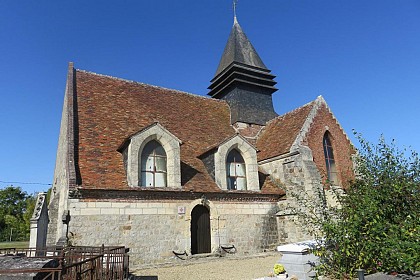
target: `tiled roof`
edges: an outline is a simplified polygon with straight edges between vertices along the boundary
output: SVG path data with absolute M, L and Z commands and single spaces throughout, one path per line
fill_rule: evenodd
M 286 194 L 285 190 L 280 186 L 273 181 L 273 179 L 260 168 L 259 169 L 259 175 L 260 185 L 262 185 L 261 192 L 262 193 L 266 194 L 270 194 L 274 193 L 283 195 Z
M 81 70 L 74 70 L 74 93 L 76 97 L 74 105 L 77 109 L 74 129 L 76 133 L 75 149 L 77 154 L 76 163 L 78 170 L 79 185 L 84 189 L 98 189 L 129 190 L 121 149 L 121 144 L 134 134 L 154 123 L 158 122 L 182 142 L 181 149 L 181 177 L 182 191 L 207 192 L 227 192 L 220 189 L 209 174 L 199 156 L 237 133 L 230 123 L 230 112 L 228 104 L 224 101 L 200 96 L 188 93 L 98 74 Z M 279 188 L 268 178 L 261 181 L 262 187 L 261 194 L 272 194 L 281 195 L 285 192 Z
M 182 141 L 181 156 L 182 183 L 184 190 L 207 191 L 211 192 L 220 190 L 208 174 L 201 160 L 197 158 L 201 152 L 235 134 L 235 130 L 230 126 L 230 115 L 229 108 L 226 102 L 194 95 L 187 93 L 101 75 L 76 69 L 76 86 L 78 117 L 79 147 L 78 159 L 82 186 L 86 188 L 112 188 L 119 189 L 128 188 L 122 156 L 117 150 L 126 138 L 157 121 Z
M 283 115 L 276 118 L 268 122 L 267 125 L 261 134 L 257 141 L 257 147 L 259 151 L 258 156 L 259 161 L 267 159 L 290 152 L 291 147 L 303 126 L 313 106 L 315 101 L 314 101 Z

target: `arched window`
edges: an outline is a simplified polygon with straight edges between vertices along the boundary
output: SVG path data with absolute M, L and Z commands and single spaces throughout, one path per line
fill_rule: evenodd
M 246 190 L 246 168 L 244 160 L 240 153 L 236 149 L 232 149 L 229 153 L 227 157 L 227 174 L 228 190 Z
M 166 153 L 164 149 L 157 141 L 154 140 L 147 143 L 144 147 L 140 157 L 141 165 L 140 163 L 141 171 L 141 186 L 152 187 L 167 187 L 167 160 Z
M 327 131 L 324 135 L 323 140 L 323 146 L 326 165 L 328 180 L 331 185 L 338 185 L 336 166 L 334 158 L 333 150 L 328 132 Z

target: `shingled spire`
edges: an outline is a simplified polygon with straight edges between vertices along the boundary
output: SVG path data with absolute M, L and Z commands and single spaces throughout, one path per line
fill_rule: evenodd
M 277 83 L 274 80 L 275 76 L 271 74 L 257 53 L 240 26 L 235 15 L 233 26 L 228 40 L 214 78 L 211 81 L 210 90 L 208 94 L 214 98 L 226 100 L 230 106 L 231 110 L 231 124 L 238 122 L 263 125 L 269 120 L 277 116 L 273 108 L 272 95 L 277 89 L 273 86 Z

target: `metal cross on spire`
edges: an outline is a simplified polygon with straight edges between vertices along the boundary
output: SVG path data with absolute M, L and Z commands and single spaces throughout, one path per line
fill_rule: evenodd
M 234 22 L 237 22 L 236 13 L 237 0 L 233 0 L 233 8 L 234 18 Z

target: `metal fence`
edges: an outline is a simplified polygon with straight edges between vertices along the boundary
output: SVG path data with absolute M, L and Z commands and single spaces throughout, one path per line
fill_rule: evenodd
M 12 268 L 4 269 L 0 267 L 0 275 L 27 274 L 36 274 L 37 279 L 71 280 L 73 279 L 82 280 L 104 279 L 105 280 L 119 280 L 128 279 L 129 270 L 128 263 L 128 249 L 122 246 L 118 247 L 109 247 L 103 246 L 99 247 L 77 246 L 73 246 L 58 250 L 55 248 L 48 248 L 44 250 L 37 250 L 28 248 L 22 249 L 9 248 L 7 249 L 0 249 L 0 256 L 33 259 L 35 258 L 49 260 L 48 264 L 53 267 L 21 269 L 14 269 Z

